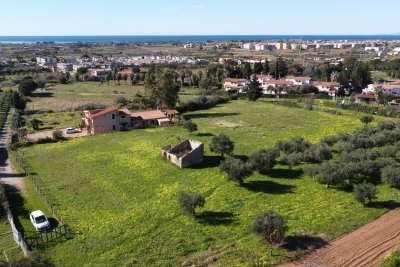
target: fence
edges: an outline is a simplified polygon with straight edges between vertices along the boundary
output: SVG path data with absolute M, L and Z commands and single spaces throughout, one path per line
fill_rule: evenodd
M 69 235 L 71 231 L 68 225 L 62 225 L 60 226 L 55 228 L 50 231 L 38 232 L 31 235 L 25 237 L 26 243 L 30 246 L 41 246 L 47 243 L 54 241 L 58 241 L 63 238 L 68 239 L 69 239 Z
M 7 219 L 8 219 L 11 226 L 14 239 L 16 243 L 20 246 L 23 251 L 24 255 L 27 256 L 29 255 L 29 248 L 23 237 L 22 233 L 18 230 L 15 224 L 13 216 L 9 207 L 9 203 L 7 198 L 5 192 L 3 185 L 0 184 L 0 198 L 1 204 L 3 207 L 7 215 Z
M 44 191 L 39 184 L 36 178 L 29 171 L 27 166 L 24 162 L 22 158 L 15 152 L 9 149 L 8 150 L 8 155 L 12 156 L 14 160 L 23 171 L 34 187 L 35 189 L 51 211 L 55 218 L 59 221 L 61 225 L 66 225 L 65 221 L 63 219 L 55 207 L 51 202 Z

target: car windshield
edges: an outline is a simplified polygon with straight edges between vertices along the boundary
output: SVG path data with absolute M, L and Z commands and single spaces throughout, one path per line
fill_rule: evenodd
M 47 221 L 46 217 L 43 215 L 36 217 L 35 220 L 36 223 L 42 223 Z

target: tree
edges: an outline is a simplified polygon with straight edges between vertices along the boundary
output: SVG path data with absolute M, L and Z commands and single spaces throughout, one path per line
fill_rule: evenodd
M 228 154 L 232 152 L 234 149 L 234 142 L 226 135 L 222 133 L 221 133 L 218 135 L 213 137 L 210 143 L 209 148 L 210 146 L 210 151 L 214 153 L 219 153 L 223 159 L 224 155 L 224 154 Z
M 374 119 L 375 118 L 371 115 L 364 115 L 366 116 L 362 116 L 360 119 L 360 120 L 363 124 L 364 122 L 366 126 L 367 125 L 373 121 Z
M 184 129 L 185 129 L 190 133 L 198 130 L 198 128 L 197 124 L 190 120 L 185 120 L 182 125 Z
M 288 228 L 286 220 L 283 216 L 274 211 L 270 210 L 259 215 L 254 222 L 251 228 L 253 232 L 261 236 L 263 241 L 271 245 L 276 246 L 280 246 L 283 242 Z
M 381 171 L 381 178 L 382 182 L 388 184 L 393 187 L 400 188 L 400 169 L 396 167 L 390 166 L 386 166 L 388 167 L 384 167 Z
M 253 74 L 260 74 L 262 73 L 264 69 L 262 63 L 260 62 L 256 62 L 255 64 L 254 62 L 253 70 Z
M 122 74 L 121 73 L 117 73 L 116 77 L 118 84 L 119 86 L 120 84 L 120 82 L 122 78 Z
M 32 93 L 37 87 L 37 83 L 31 79 L 25 79 L 21 81 L 18 87 L 18 91 L 21 95 L 26 96 L 30 96 Z
M 318 166 L 318 172 L 317 177 L 321 183 L 324 183 L 327 189 L 330 185 L 336 184 L 342 180 L 339 172 L 341 169 L 341 167 L 338 162 L 330 160 L 322 163 Z
M 122 80 L 123 78 L 125 85 L 127 83 L 128 75 L 127 74 L 123 74 L 122 76 Z
M 111 79 L 111 74 L 107 74 L 106 77 L 105 77 L 108 84 L 108 86 Z
M 79 82 L 79 80 L 80 74 L 77 72 L 75 72 L 74 76 L 77 83 Z
M 52 132 L 52 136 L 53 140 L 57 140 L 56 141 L 65 139 L 61 130 L 55 130 Z
M 251 66 L 249 62 L 245 62 L 242 67 L 242 77 L 247 78 L 245 79 L 250 79 L 250 77 L 252 74 L 252 70 Z
M 229 180 L 234 181 L 240 186 L 244 186 L 244 179 L 252 174 L 252 169 L 250 164 L 246 163 L 239 159 L 229 157 L 221 163 L 219 167 L 221 171 L 227 173 L 228 177 Z
M 13 107 L 17 109 L 17 110 L 21 110 L 21 111 L 25 110 L 27 102 L 27 98 L 25 96 L 18 92 L 12 92 L 12 103 Z
M 67 84 L 67 77 L 66 79 L 65 75 L 61 75 L 59 78 L 59 83 L 62 84 Z
M 42 125 L 42 121 L 38 119 L 35 118 L 31 120 L 30 119 L 29 123 L 31 126 L 33 130 L 39 130 L 39 127 L 41 123 Z
M 360 184 L 355 184 L 354 186 L 353 195 L 356 201 L 357 201 L 363 204 L 369 203 L 374 199 L 377 197 L 377 192 L 376 188 L 373 184 L 369 183 L 367 183 L 364 179 L 364 182 Z
M 175 83 L 174 78 L 176 74 L 176 72 L 170 69 L 168 69 L 163 72 L 159 72 L 157 76 L 156 85 L 156 95 L 159 97 L 158 102 L 160 102 L 162 106 L 162 107 L 169 108 L 175 108 L 177 102 L 179 97 L 178 92 L 179 94 L 180 87 L 179 85 Z
M 263 66 L 263 74 L 267 75 L 268 74 L 270 70 L 269 66 L 268 57 L 267 59 L 266 57 L 265 62 Z
M 280 57 L 278 57 L 276 61 L 275 67 L 273 71 L 274 71 L 275 79 L 279 79 L 286 76 L 288 72 L 288 68 L 286 62 Z
M 262 89 L 258 80 L 257 79 L 256 75 L 253 75 L 248 88 L 247 94 L 250 101 L 255 101 L 262 96 Z
M 249 162 L 254 170 L 258 171 L 261 174 L 265 174 L 269 172 L 275 165 L 276 163 L 276 159 L 279 155 L 277 150 L 273 148 L 267 149 L 263 148 L 253 153 L 249 158 Z
M 198 207 L 203 207 L 205 203 L 205 198 L 202 196 L 196 193 L 192 192 L 180 192 L 179 197 L 179 204 L 181 208 L 182 211 L 187 214 L 192 216 L 196 216 L 196 211 L 194 210 Z

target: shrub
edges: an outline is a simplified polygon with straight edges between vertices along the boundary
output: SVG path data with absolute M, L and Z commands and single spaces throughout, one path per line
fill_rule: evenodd
M 380 262 L 379 267 L 396 267 L 400 266 L 400 249 L 398 248 L 397 248 L 388 255 L 384 257 L 382 261 Z
M 52 132 L 52 138 L 57 141 L 59 140 L 63 140 L 66 138 L 63 135 L 62 131 L 60 130 L 56 130 Z
M 278 246 L 282 244 L 285 238 L 286 233 L 288 229 L 286 219 L 279 214 L 275 212 L 270 210 L 263 213 L 258 216 L 254 222 L 251 229 L 255 233 L 261 236 L 263 241 L 274 246 Z
M 196 212 L 195 211 L 196 207 L 203 207 L 205 203 L 205 201 L 204 197 L 196 193 L 192 192 L 181 192 L 179 195 L 179 204 L 183 212 L 187 214 L 192 216 L 196 216 Z
M 190 120 L 185 120 L 184 122 L 183 120 L 183 125 L 182 125 L 184 129 L 186 129 L 189 133 L 190 131 L 190 133 L 198 130 L 198 128 L 197 124 Z

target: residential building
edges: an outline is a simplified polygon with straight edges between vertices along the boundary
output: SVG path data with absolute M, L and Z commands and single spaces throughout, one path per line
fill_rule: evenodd
M 311 77 L 305 76 L 288 76 L 284 79 L 287 81 L 291 81 L 293 84 L 294 85 L 300 85 L 311 84 Z
M 123 129 L 144 128 L 154 126 L 162 126 L 169 125 L 172 121 L 160 110 L 152 110 L 148 111 L 132 112 L 127 109 L 119 109 L 114 106 L 112 106 L 105 109 L 101 109 L 89 110 L 84 111 L 84 116 L 83 120 L 85 124 L 86 129 L 89 134 L 97 134 L 110 132 Z
M 247 90 L 249 81 L 247 79 L 237 78 L 226 78 L 224 81 L 223 88 L 224 86 L 225 91 L 229 91 L 244 92 Z

